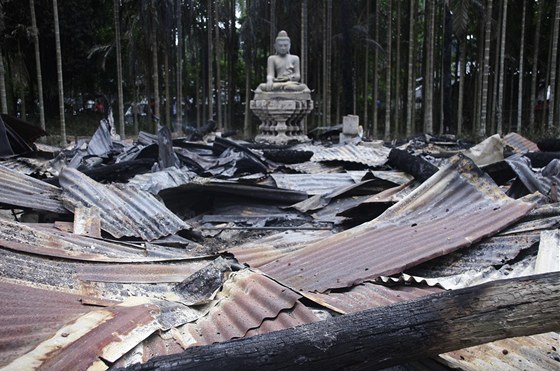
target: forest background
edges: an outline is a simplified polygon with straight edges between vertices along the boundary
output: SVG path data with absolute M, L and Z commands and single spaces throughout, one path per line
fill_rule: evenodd
M 346 113 L 359 115 L 367 137 L 387 140 L 412 136 L 418 133 L 453 134 L 464 137 L 481 138 L 496 133 L 515 131 L 531 138 L 560 134 L 560 89 L 558 65 L 558 45 L 560 21 L 560 0 L 205 0 L 0 0 L 0 111 L 40 125 L 66 142 L 66 132 L 75 135 L 91 135 L 110 106 L 114 114 L 117 130 L 123 136 L 134 136 L 141 130 L 154 132 L 157 123 L 170 126 L 175 130 L 200 127 L 212 119 L 220 129 L 237 131 L 240 137 L 252 138 L 259 123 L 247 106 L 254 88 L 266 79 L 266 57 L 274 52 L 272 46 L 278 30 L 286 29 L 292 40 L 291 54 L 300 55 L 303 81 L 312 89 L 315 108 L 307 119 L 308 130 L 339 124 Z

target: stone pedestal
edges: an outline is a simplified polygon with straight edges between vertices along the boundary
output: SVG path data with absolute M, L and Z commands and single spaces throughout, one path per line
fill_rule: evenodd
M 276 144 L 286 144 L 293 141 L 298 142 L 306 142 L 310 141 L 305 132 L 303 119 L 313 108 L 313 103 L 309 92 L 297 92 L 281 91 L 279 92 L 255 92 L 254 100 L 250 100 L 250 108 L 261 121 L 258 134 L 255 138 L 256 142 Z
M 348 115 L 343 117 L 343 121 L 342 132 L 341 134 L 340 132 L 339 143 L 344 144 L 356 144 L 360 142 L 363 130 L 359 123 L 359 116 L 355 115 Z

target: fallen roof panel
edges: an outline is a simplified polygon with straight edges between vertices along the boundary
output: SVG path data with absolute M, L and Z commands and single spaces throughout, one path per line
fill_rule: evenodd
M 515 152 L 519 153 L 534 152 L 539 152 L 540 150 L 537 145 L 537 144 L 522 136 L 514 132 L 511 132 L 504 136 L 503 139 L 504 143 L 513 148 Z
M 0 165 L 0 199 L 0 203 L 26 208 L 49 211 L 56 213 L 68 213 L 61 200 L 62 190 L 57 187 L 5 167 Z
M 0 367 L 4 366 L 20 356 L 30 351 L 39 343 L 48 339 L 64 324 L 96 308 L 81 304 L 82 296 L 55 291 L 41 289 L 8 282 L 0 282 Z
M 112 185 L 106 186 L 98 183 L 74 169 L 66 168 L 60 176 L 60 183 L 63 189 L 63 199 L 68 208 L 72 209 L 78 207 L 95 207 L 99 209 L 101 218 L 101 228 L 115 237 L 131 236 L 138 237 L 148 241 L 154 240 L 161 237 L 177 233 L 178 231 L 190 228 L 187 224 L 169 210 L 150 193 L 122 185 Z
M 509 198 L 469 160 L 462 156 L 457 156 L 446 166 L 406 197 L 375 220 L 364 224 L 308 246 L 261 267 L 264 272 L 287 285 L 301 290 L 323 292 L 328 289 L 348 287 L 384 275 L 391 275 L 439 256 L 447 254 L 497 232 L 519 219 L 533 208 L 533 204 Z
M 313 293 L 307 293 L 303 295 L 308 298 L 330 309 L 343 314 L 352 313 L 405 301 L 411 300 L 438 292 L 443 290 L 436 287 L 431 287 L 397 286 L 393 288 L 386 287 L 378 284 L 368 282 L 356 286 L 347 291 L 341 292 L 332 292 L 327 294 Z
M 329 148 L 314 146 L 309 149 L 314 152 L 314 154 L 310 161 L 316 162 L 331 161 L 339 161 L 357 163 L 373 167 L 378 167 L 384 165 L 387 161 L 387 159 L 390 149 L 385 147 L 370 147 L 362 145 L 343 145 L 341 146 L 334 146 Z
M 263 324 L 269 329 L 282 329 L 319 320 L 313 313 L 298 302 L 299 295 L 265 276 L 247 269 L 234 274 L 224 283 L 223 288 L 216 296 L 216 304 L 207 315 L 194 324 L 187 324 L 181 329 L 182 337 L 181 341 L 185 346 L 210 344 L 236 338 L 241 338 L 246 336 L 251 329 L 253 335 L 265 329 L 258 330 Z M 277 320 L 281 323 L 269 323 Z
M 332 174 L 316 174 L 312 175 L 306 174 L 271 174 L 271 176 L 274 180 L 279 188 L 287 189 L 306 192 L 311 195 L 321 195 L 330 193 L 333 189 L 353 185 L 357 183 L 350 174 L 342 173 Z

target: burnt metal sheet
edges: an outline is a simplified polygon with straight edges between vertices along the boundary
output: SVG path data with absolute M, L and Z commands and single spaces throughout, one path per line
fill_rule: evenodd
M 402 285 L 391 288 L 381 285 L 373 283 L 365 283 L 356 286 L 347 291 L 341 292 L 332 292 L 327 294 L 313 293 L 305 293 L 304 296 L 330 309 L 343 314 L 353 313 L 377 307 L 385 306 L 400 302 L 417 299 L 417 298 L 443 291 L 442 289 L 435 287 L 424 287 L 406 286 Z
M 100 120 L 100 124 L 88 144 L 87 150 L 87 154 L 102 157 L 107 157 L 113 146 L 111 135 L 111 128 L 109 123 L 106 119 Z
M 321 195 L 330 193 L 333 189 L 353 185 L 357 183 L 350 174 L 343 173 L 317 174 L 312 175 L 304 174 L 278 174 L 271 174 L 271 176 L 274 180 L 279 188 L 288 189 L 305 192 L 311 195 Z
M 483 166 L 487 165 L 504 160 L 503 149 L 504 151 L 504 144 L 498 133 L 492 136 L 487 138 L 478 144 L 468 149 L 461 152 L 466 156 L 470 158 L 479 166 Z
M 511 156 L 505 160 L 517 175 L 519 179 L 528 192 L 525 193 L 532 193 L 537 191 L 544 195 L 549 197 L 553 202 L 557 202 L 559 198 L 559 194 L 558 188 L 560 184 L 560 175 L 557 168 L 558 160 L 553 160 L 540 172 L 534 172 L 531 167 L 531 163 L 530 158 L 517 154 L 512 156 Z M 517 195 L 522 193 L 516 192 Z
M 552 332 L 548 333 L 524 337 L 518 337 L 501 340 L 481 345 L 463 349 L 439 355 L 439 360 L 449 367 L 469 371 L 490 370 L 499 371 L 522 370 L 558 370 L 560 367 L 560 355 L 558 350 L 560 342 L 560 338 L 558 333 Z
M 196 178 L 196 174 L 191 171 L 186 167 L 179 169 L 172 167 L 161 171 L 137 175 L 128 181 L 128 185 L 133 186 L 137 188 L 157 195 L 161 190 L 171 188 L 177 187 L 181 185 L 190 183 L 194 179 Z
M 7 168 L 26 175 L 37 174 L 43 175 L 48 174 L 47 169 L 47 161 L 35 158 L 17 157 L 19 158 L 13 158 L 0 161 L 0 165 L 1 165 Z
M 271 235 L 261 239 L 225 250 L 234 255 L 238 260 L 243 262 L 254 268 L 257 268 L 291 252 L 296 251 L 311 243 L 316 242 L 332 235 L 332 231 L 322 230 L 315 231 L 288 231 Z
M 96 308 L 81 304 L 82 296 L 55 291 L 36 288 L 14 283 L 0 281 L 0 367 L 5 366 L 20 356 L 32 350 L 35 346 L 51 337 L 64 324 Z
M 20 357 L 6 367 L 13 369 L 29 369 L 38 368 L 52 370 L 71 370 L 106 369 L 107 365 L 104 360 L 110 363 L 114 362 L 161 327 L 156 318 L 161 313 L 157 306 L 149 304 L 128 307 L 118 306 L 100 309 L 87 313 L 61 328 L 50 338 L 40 344 L 30 352 Z
M 533 152 L 539 152 L 540 150 L 537 145 L 537 144 L 515 132 L 511 132 L 504 136 L 502 139 L 505 144 L 513 148 L 514 152 L 520 153 Z
M 149 244 L 142 246 L 115 242 L 78 235 L 57 230 L 53 228 L 42 227 L 38 223 L 30 226 L 21 223 L 4 220 L 0 220 L 0 245 L 8 249 L 34 254 L 81 261 L 104 262 L 149 262 L 167 260 L 173 260 L 192 259 L 197 257 L 186 253 L 185 250 L 173 248 L 155 247 Z
M 150 193 L 122 185 L 103 185 L 91 179 L 74 169 L 66 168 L 60 176 L 60 183 L 63 189 L 63 199 L 68 208 L 73 209 L 79 207 L 95 207 L 100 210 L 101 222 L 101 228 L 117 238 L 125 236 L 139 237 L 145 240 L 150 241 L 165 236 L 174 234 L 181 230 L 190 229 L 188 225 L 168 209 Z
M 334 146 L 329 148 L 322 147 L 311 147 L 314 154 L 310 161 L 317 162 L 341 161 L 361 164 L 373 167 L 378 167 L 384 165 L 387 161 L 390 149 L 385 147 L 370 147 L 362 145 L 351 145 Z
M 535 273 L 540 274 L 550 272 L 560 271 L 560 230 L 556 229 L 557 230 L 546 230 L 541 232 L 540 243 L 535 265 Z
M 62 190 L 57 187 L 5 167 L 0 165 L 0 199 L 0 203 L 17 207 L 49 211 L 56 213 L 68 213 L 61 200 Z
M 509 198 L 465 156 L 456 156 L 448 164 L 406 197 L 375 220 L 343 232 L 276 260 L 261 267 L 262 271 L 284 283 L 299 290 L 324 292 L 329 289 L 347 287 L 385 275 L 392 275 L 423 262 L 452 252 L 498 232 L 522 217 L 533 208 L 533 204 Z
M 303 174 L 316 174 L 335 173 L 339 173 L 344 171 L 344 166 L 334 166 L 324 163 L 320 163 L 312 162 L 308 161 L 308 162 L 297 164 L 289 164 L 283 165 L 283 167 L 295 172 Z
M 181 335 L 181 342 L 186 346 L 211 344 L 237 338 L 245 337 L 249 331 L 259 329 L 267 318 L 271 321 L 282 320 L 281 324 L 277 325 L 269 323 L 264 324 L 269 328 L 286 328 L 319 320 L 310 310 L 302 306 L 294 310 L 300 296 L 291 290 L 279 284 L 267 277 L 247 269 L 233 274 L 224 284 L 222 290 L 216 296 L 216 304 L 207 315 L 199 319 L 196 323 L 183 326 L 180 331 Z M 291 315 L 285 316 L 280 313 L 291 310 Z

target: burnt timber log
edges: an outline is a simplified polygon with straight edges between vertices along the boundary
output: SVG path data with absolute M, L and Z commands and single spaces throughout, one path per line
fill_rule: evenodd
M 146 363 L 130 366 L 130 370 L 226 370 L 319 369 L 323 370 L 342 369 L 378 369 L 455 350 L 510 337 L 522 336 L 560 330 L 560 271 L 545 274 L 491 282 L 481 285 L 458 290 L 434 294 L 415 300 L 333 318 L 327 320 L 261 335 L 211 345 L 190 348 L 179 354 L 155 358 Z
M 395 148 L 392 148 L 388 156 L 388 160 L 387 164 L 397 169 L 407 173 L 415 177 L 418 181 L 423 182 L 429 178 L 439 170 L 439 168 L 422 158 L 411 154 L 406 151 Z

